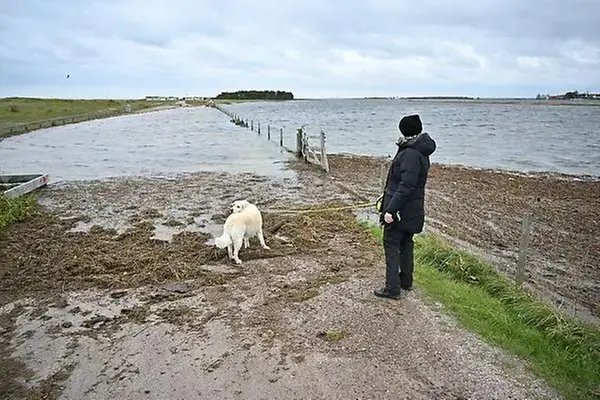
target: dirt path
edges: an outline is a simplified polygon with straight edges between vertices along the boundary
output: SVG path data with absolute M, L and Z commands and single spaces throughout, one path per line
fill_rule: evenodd
M 46 210 L 0 237 L 2 345 L 0 394 L 7 398 L 128 399 L 203 398 L 237 399 L 294 398 L 350 399 L 492 399 L 561 398 L 528 372 L 524 363 L 491 347 L 457 325 L 438 304 L 430 304 L 418 288 L 403 302 L 383 301 L 371 295 L 383 276 L 381 248 L 369 234 L 358 228 L 352 213 L 289 215 L 264 212 L 266 239 L 272 250 L 263 250 L 253 242 L 250 251 L 241 251 L 242 267 L 227 263 L 224 252 L 215 251 L 209 238 L 219 231 L 228 202 L 244 196 L 269 210 L 302 205 L 352 201 L 328 181 L 320 181 L 312 174 L 300 174 L 299 179 L 274 179 L 250 175 L 195 174 L 175 180 L 119 180 L 66 185 L 45 190 L 40 199 Z

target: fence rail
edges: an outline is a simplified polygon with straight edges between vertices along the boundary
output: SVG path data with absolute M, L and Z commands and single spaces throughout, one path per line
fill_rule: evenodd
M 279 135 L 279 146 L 288 152 L 293 153 L 299 158 L 303 158 L 306 163 L 310 163 L 321 167 L 326 173 L 330 173 L 326 149 L 326 135 L 322 129 L 318 136 L 310 136 L 303 126 L 296 129 L 296 149 L 291 149 L 284 144 L 284 129 L 281 127 L 278 129 L 270 124 L 266 124 L 266 130 L 267 140 L 271 141 L 272 131 L 274 135 Z M 218 104 L 212 103 L 208 105 L 220 111 L 229 117 L 231 122 L 238 126 L 250 129 L 252 131 L 256 131 L 258 135 L 264 134 L 264 126 L 261 122 L 246 118 L 239 115 Z M 311 139 L 319 141 L 317 146 L 312 143 Z

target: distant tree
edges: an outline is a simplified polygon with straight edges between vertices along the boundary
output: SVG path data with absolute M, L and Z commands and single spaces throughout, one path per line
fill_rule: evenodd
M 564 97 L 567 99 L 572 99 L 580 97 L 579 94 L 580 93 L 576 90 L 572 92 L 566 92 Z
M 259 91 L 257 90 L 241 90 L 234 92 L 222 92 L 214 98 L 216 99 L 239 100 L 293 100 L 293 93 L 284 91 L 276 90 L 278 91 L 268 90 Z

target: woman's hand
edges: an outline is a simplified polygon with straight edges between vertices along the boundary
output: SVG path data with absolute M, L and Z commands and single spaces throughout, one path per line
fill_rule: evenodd
M 384 221 L 389 224 L 391 224 L 394 220 L 392 214 L 391 214 L 387 212 L 384 215 Z

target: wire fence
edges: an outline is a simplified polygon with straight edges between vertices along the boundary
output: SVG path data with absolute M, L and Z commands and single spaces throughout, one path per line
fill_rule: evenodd
M 305 162 L 317 165 L 329 173 L 329 165 L 326 150 L 326 136 L 322 129 L 318 135 L 309 135 L 306 131 L 304 126 L 297 128 L 295 136 L 296 138 L 295 148 L 292 148 L 289 144 L 284 141 L 285 137 L 284 127 L 275 127 L 268 123 L 266 125 L 257 120 L 242 117 L 241 115 L 237 114 L 218 104 L 213 103 L 209 103 L 209 106 L 219 110 L 230 118 L 230 122 L 240 127 L 246 128 L 262 136 L 266 136 L 268 141 L 275 141 L 283 149 L 305 160 Z M 315 141 L 320 144 L 314 146 Z

